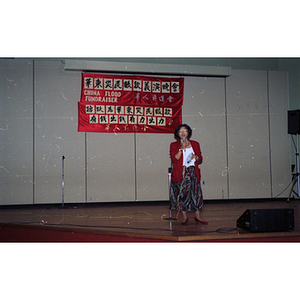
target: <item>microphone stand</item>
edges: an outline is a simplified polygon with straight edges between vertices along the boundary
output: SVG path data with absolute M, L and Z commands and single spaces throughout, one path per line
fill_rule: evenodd
M 168 169 L 169 188 L 169 195 L 170 197 L 171 184 L 171 180 L 172 166 L 172 162 L 171 161 L 171 167 L 169 168 Z M 164 220 L 177 221 L 177 219 L 176 218 L 172 218 L 171 211 L 171 209 L 169 209 L 169 218 L 164 218 Z
M 65 156 L 62 156 L 62 207 L 64 207 L 64 164 Z

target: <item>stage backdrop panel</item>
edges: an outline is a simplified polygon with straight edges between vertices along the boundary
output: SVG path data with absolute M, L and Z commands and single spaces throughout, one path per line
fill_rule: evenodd
M 85 196 L 85 134 L 77 132 L 77 104 L 80 93 L 80 83 L 81 77 L 79 73 L 75 72 L 64 72 L 64 64 L 60 61 L 47 61 L 37 60 L 35 63 L 35 113 L 36 117 L 35 122 L 35 139 L 36 143 L 35 156 L 35 174 L 36 178 L 35 191 L 35 203 L 61 203 L 62 199 L 62 156 L 65 156 L 64 168 L 65 182 L 64 201 L 73 203 L 80 202 L 84 202 Z
M 231 78 L 227 78 L 227 108 L 228 130 L 229 194 L 230 199 L 239 198 L 271 198 L 270 156 L 268 113 L 267 74 L 267 71 L 253 71 L 233 70 Z
M 290 135 L 288 134 L 287 123 L 288 99 L 288 72 L 268 71 L 269 95 L 269 103 L 270 125 L 271 164 L 272 184 L 272 197 L 275 197 L 280 194 L 280 197 L 288 197 L 290 190 L 288 188 L 283 194 L 282 192 L 289 184 L 291 181 L 291 170 L 290 163 L 291 159 L 290 154 Z
M 23 204 L 32 204 L 33 194 L 33 100 L 33 93 L 32 89 L 33 83 L 33 65 L 32 60 L 0 60 L 0 139 L 1 143 L 0 154 L 0 205 Z
M 110 202 L 131 201 L 135 201 L 135 180 L 134 133 L 129 133 L 114 134 L 112 133 L 87 133 L 87 202 Z
M 174 141 L 173 134 L 136 134 L 136 159 L 137 181 L 137 199 L 140 201 L 167 200 L 169 199 L 169 188 L 168 169 L 171 165 L 169 150 L 170 143 Z

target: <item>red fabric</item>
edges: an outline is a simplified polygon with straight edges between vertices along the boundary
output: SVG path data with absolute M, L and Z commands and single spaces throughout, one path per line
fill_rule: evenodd
M 110 132 L 119 133 L 123 132 L 168 133 L 174 133 L 175 129 L 182 122 L 181 109 L 183 102 L 183 94 L 184 78 L 151 77 L 149 76 L 132 76 L 82 73 L 82 85 L 81 98 L 78 104 L 78 131 L 91 132 Z
M 171 180 L 177 182 L 181 182 L 182 173 L 183 161 L 183 154 L 178 161 L 175 157 L 181 147 L 181 141 L 179 140 L 170 144 L 170 154 L 173 165 L 173 168 L 171 176 Z M 195 168 L 197 177 L 197 181 L 199 182 L 201 178 L 201 173 L 200 169 L 198 165 L 202 163 L 203 159 L 200 147 L 200 145 L 197 141 L 191 140 L 190 140 L 194 153 L 199 157 L 199 161 L 195 161 Z

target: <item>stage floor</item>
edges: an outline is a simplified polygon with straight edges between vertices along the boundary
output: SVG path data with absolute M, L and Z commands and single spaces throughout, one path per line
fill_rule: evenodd
M 188 212 L 189 222 L 183 227 L 180 223 L 182 215 L 178 215 L 178 220 L 165 220 L 169 215 L 168 202 L 103 203 L 93 204 L 67 204 L 63 207 L 59 205 L 38 205 L 22 207 L 0 207 L 0 242 L 11 241 L 20 242 L 33 241 L 37 242 L 58 241 L 64 242 L 71 241 L 76 241 L 76 234 L 89 235 L 89 241 L 118 242 L 123 241 L 136 242 L 143 241 L 161 242 L 165 241 L 174 242 L 245 242 L 258 241 L 300 242 L 300 219 L 299 208 L 300 200 L 291 199 L 289 203 L 281 198 L 280 200 L 226 201 L 205 201 L 204 210 L 201 214 L 203 220 L 208 221 L 209 225 L 196 224 L 193 212 Z M 236 220 L 248 209 L 281 209 L 290 208 L 294 209 L 295 230 L 280 232 L 261 232 L 257 233 L 244 230 L 236 227 Z M 66 237 L 55 238 L 52 233 L 51 239 L 46 235 L 35 237 L 31 231 L 31 239 L 22 234 L 18 235 L 14 233 L 26 230 L 38 230 L 72 234 L 74 238 L 70 240 Z M 10 238 L 6 237 L 8 228 L 13 229 L 10 234 Z M 177 212 L 172 210 L 172 218 L 176 218 Z

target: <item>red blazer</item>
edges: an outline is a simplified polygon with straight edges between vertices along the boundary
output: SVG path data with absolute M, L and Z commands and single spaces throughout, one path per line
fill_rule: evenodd
M 178 141 L 170 143 L 170 154 L 173 165 L 173 168 L 171 176 L 171 180 L 177 182 L 181 182 L 182 173 L 183 161 L 183 154 L 178 161 L 175 157 L 175 156 L 178 152 L 181 146 L 181 143 L 179 139 Z M 197 141 L 191 140 L 190 140 L 194 153 L 199 157 L 199 161 L 195 161 L 195 168 L 197 177 L 197 181 L 199 182 L 201 178 L 201 174 L 200 169 L 198 165 L 202 163 L 203 159 L 201 152 L 200 145 Z

